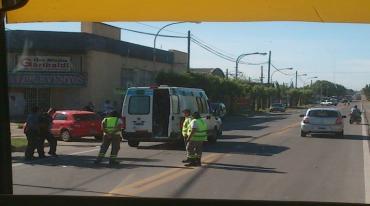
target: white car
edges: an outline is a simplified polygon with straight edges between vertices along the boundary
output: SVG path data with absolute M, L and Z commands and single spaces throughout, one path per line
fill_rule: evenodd
M 330 100 L 324 100 L 320 102 L 320 105 L 325 106 L 331 106 L 335 104 Z
M 304 137 L 308 134 L 335 134 L 336 136 L 343 137 L 344 126 L 343 119 L 347 117 L 342 115 L 338 109 L 334 108 L 312 108 L 308 109 L 305 115 L 299 115 L 304 118 L 301 123 L 301 136 Z

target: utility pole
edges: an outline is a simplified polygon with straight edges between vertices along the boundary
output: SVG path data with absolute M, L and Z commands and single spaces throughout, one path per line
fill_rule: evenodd
M 226 71 L 226 79 L 228 79 L 229 73 L 227 68 Z
M 298 88 L 297 83 L 298 75 L 298 71 L 296 71 L 295 82 L 295 87 Z
M 190 49 L 191 45 L 191 33 L 189 29 L 188 31 L 188 39 L 187 37 L 188 42 L 188 46 L 187 61 L 188 59 L 187 64 L 187 72 L 190 73 L 190 53 L 191 47 Z
M 261 77 L 260 78 L 261 84 L 263 84 L 263 80 L 264 76 L 263 71 L 263 66 L 261 66 Z
M 268 66 L 268 84 L 270 84 L 270 79 L 271 65 L 271 51 L 269 51 L 269 55 Z
M 5 22 L 4 24 L 5 16 L 5 12 L 0 11 L 0 74 L 0 100 L 1 104 L 0 109 L 0 162 L 0 194 L 13 194 L 12 172 L 11 149 L 11 143 L 9 111 L 8 90 L 8 83 L 7 54 L 6 39 Z
M 311 80 L 310 87 L 312 87 L 313 82 L 312 78 Z

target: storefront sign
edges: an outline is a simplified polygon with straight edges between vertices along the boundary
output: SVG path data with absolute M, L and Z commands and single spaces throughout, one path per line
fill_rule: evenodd
M 11 73 L 9 73 L 8 78 L 8 82 L 11 87 L 79 87 L 86 86 L 87 80 L 86 76 L 82 74 L 76 73 L 61 73 L 33 74 Z
M 17 63 L 18 61 L 17 68 L 18 70 L 31 71 L 62 71 L 67 72 L 71 70 L 73 66 L 71 61 L 71 57 L 59 56 L 17 56 Z

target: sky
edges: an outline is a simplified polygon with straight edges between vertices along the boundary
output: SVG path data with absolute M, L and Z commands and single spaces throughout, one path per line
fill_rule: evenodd
M 261 52 L 272 52 L 272 64 L 278 68 L 294 68 L 294 71 L 283 71 L 291 75 L 286 75 L 276 72 L 273 77 L 273 81 L 277 81 L 281 83 L 290 83 L 294 78 L 293 74 L 298 70 L 298 74 L 308 74 L 299 78 L 298 86 L 309 83 L 313 77 L 319 77 L 312 80 L 326 80 L 341 84 L 351 89 L 361 90 L 366 84 L 370 84 L 370 25 L 362 24 L 305 23 L 301 22 L 270 22 L 216 23 L 202 22 L 198 24 L 192 23 L 184 23 L 171 26 L 161 32 L 160 34 L 186 36 L 188 29 L 199 40 L 220 52 L 234 58 L 244 53 Z M 225 73 L 228 68 L 230 73 L 235 73 L 235 62 L 225 60 L 192 43 L 191 48 L 191 68 L 221 68 Z M 44 23 L 10 24 L 5 25 L 8 29 L 17 30 L 62 31 L 80 32 L 80 23 Z M 105 22 L 105 23 L 122 28 L 132 29 L 146 32 L 155 33 L 163 26 L 171 22 Z M 187 52 L 187 39 L 157 37 L 157 47 L 166 50 L 173 49 Z M 121 40 L 152 47 L 154 36 L 144 35 L 123 30 Z M 246 78 L 259 79 L 261 74 L 261 65 L 254 65 L 240 64 L 239 69 Z M 268 61 L 268 56 L 255 55 L 246 57 L 242 60 L 251 63 L 264 63 Z M 265 83 L 267 80 L 267 64 L 263 64 L 264 69 Z

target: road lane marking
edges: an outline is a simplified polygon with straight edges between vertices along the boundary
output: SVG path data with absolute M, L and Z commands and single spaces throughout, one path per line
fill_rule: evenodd
M 365 203 L 370 203 L 370 158 L 370 153 L 368 140 L 369 136 L 369 129 L 367 124 L 368 122 L 366 111 L 363 106 L 363 102 L 361 105 L 362 115 L 362 135 L 367 138 L 363 141 L 364 165 L 364 176 L 365 196 Z
M 165 171 L 160 173 L 143 179 L 132 183 L 127 185 L 121 185 L 121 184 L 117 186 L 106 195 L 109 196 L 116 196 L 117 194 L 127 196 L 134 196 L 164 184 L 198 170 L 202 168 L 189 168 L 188 169 L 182 168 L 177 168 L 169 169 Z M 214 153 L 206 156 L 203 160 L 203 166 L 217 161 L 221 159 L 225 154 L 214 154 Z
M 97 148 L 95 149 L 84 151 L 78 152 L 67 154 L 65 155 L 68 156 L 82 154 L 91 152 L 96 151 L 97 151 L 101 148 Z M 21 166 L 26 164 L 24 163 L 14 163 L 16 164 L 12 164 L 12 167 L 16 167 Z M 36 163 L 41 160 L 46 160 L 44 159 L 36 159 L 36 160 L 28 162 L 26 163 Z M 55 157 L 51 157 L 49 158 L 53 158 Z

